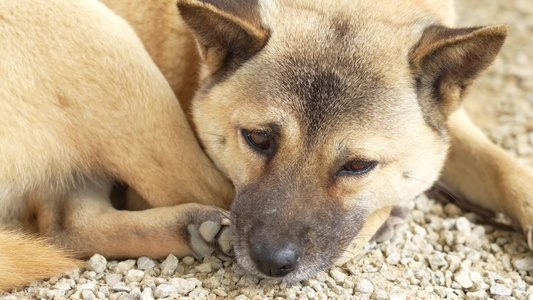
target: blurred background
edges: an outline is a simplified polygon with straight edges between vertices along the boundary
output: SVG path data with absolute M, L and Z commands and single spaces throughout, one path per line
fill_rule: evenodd
M 533 168 L 533 0 L 456 0 L 457 19 L 455 24 L 465 27 L 504 23 L 509 25 L 509 35 L 497 60 L 475 84 L 466 99 L 465 106 L 473 120 L 486 132 L 491 139 L 519 158 L 526 165 Z

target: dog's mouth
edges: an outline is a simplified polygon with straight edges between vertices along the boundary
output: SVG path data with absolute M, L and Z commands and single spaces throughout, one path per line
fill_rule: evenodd
M 305 280 L 330 267 L 341 256 L 363 226 L 367 214 L 362 212 L 339 215 L 334 214 L 335 218 L 327 220 L 323 218 L 307 219 L 309 213 L 301 214 L 302 219 L 294 218 L 284 221 L 282 213 L 278 216 L 265 216 L 253 217 L 232 209 L 232 236 L 237 262 L 248 272 L 261 278 L 273 278 L 290 282 Z

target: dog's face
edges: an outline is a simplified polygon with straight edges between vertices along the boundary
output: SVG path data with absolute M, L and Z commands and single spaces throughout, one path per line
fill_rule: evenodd
M 313 6 L 299 6 L 294 3 L 281 8 L 247 1 L 230 1 L 223 6 L 217 1 L 183 1 L 178 4 L 181 14 L 196 35 L 206 66 L 207 76 L 194 104 L 193 112 L 198 133 L 207 152 L 217 165 L 234 183 L 237 195 L 231 209 L 234 248 L 239 263 L 254 274 L 299 281 L 331 265 L 357 234 L 370 214 L 378 209 L 410 200 L 428 188 L 436 180 L 445 159 L 448 142 L 445 123 L 448 114 L 455 109 L 471 80 L 481 68 L 471 72 L 461 69 L 459 76 L 442 63 L 449 61 L 448 51 L 466 52 L 455 45 L 445 45 L 442 41 L 476 31 L 458 33 L 443 27 L 424 27 L 414 21 L 412 25 L 387 24 L 364 9 L 362 13 L 322 11 Z M 459 65 L 470 69 L 473 63 L 469 60 Z M 497 49 L 483 63 L 494 57 Z

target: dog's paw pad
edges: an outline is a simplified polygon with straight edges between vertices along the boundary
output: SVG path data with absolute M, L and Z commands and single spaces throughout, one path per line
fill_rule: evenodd
M 191 245 L 193 249 L 198 255 L 202 257 L 206 257 L 211 256 L 214 251 L 214 249 L 209 245 L 207 243 L 201 235 L 194 224 L 188 224 L 187 228 L 191 237 Z
M 222 218 L 217 221 L 211 220 L 190 224 L 186 227 L 190 237 L 190 244 L 192 249 L 197 257 L 206 257 L 214 255 L 222 259 L 228 259 L 234 255 L 230 227 L 229 229 L 230 221 L 226 218 Z
M 407 215 L 407 209 L 403 207 L 399 206 L 395 206 L 391 211 L 389 216 L 379 229 L 375 233 L 371 240 L 378 242 L 384 242 L 390 240 L 394 235 L 394 228 L 399 225 L 405 223 Z
M 225 228 L 222 232 L 219 237 L 219 242 L 222 252 L 226 255 L 230 256 L 234 256 L 232 239 L 231 238 L 231 232 L 229 228 Z
M 220 230 L 222 225 L 218 222 L 212 221 L 206 221 L 200 225 L 199 230 L 200 235 L 209 243 L 213 242 L 213 241 Z

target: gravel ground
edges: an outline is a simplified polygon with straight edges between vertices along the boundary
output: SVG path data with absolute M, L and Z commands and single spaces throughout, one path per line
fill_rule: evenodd
M 151 299 L 155 298 L 244 299 L 324 299 L 328 298 L 363 299 L 464 299 L 533 299 L 533 258 L 521 234 L 497 229 L 492 226 L 481 224 L 476 214 L 463 212 L 452 204 L 443 204 L 422 196 L 415 200 L 406 223 L 398 227 L 390 241 L 369 244 L 361 251 L 351 255 L 343 265 L 335 267 L 304 282 L 293 284 L 281 283 L 271 280 L 262 280 L 245 274 L 240 267 L 232 262 L 224 262 L 212 257 L 197 261 L 190 257 L 180 259 L 170 256 L 163 262 L 144 257 L 136 260 L 108 261 L 97 255 L 92 258 L 88 269 L 77 269 L 61 277 L 57 277 L 8 294 L 0 294 L 0 300 L 44 298 L 49 299 Z M 510 24 L 510 36 L 499 59 L 473 89 L 466 105 L 473 118 L 493 140 L 518 158 L 525 165 L 533 167 L 533 50 L 533 1 L 529 0 L 463 0 L 458 2 L 459 24 L 471 26 L 497 22 Z

